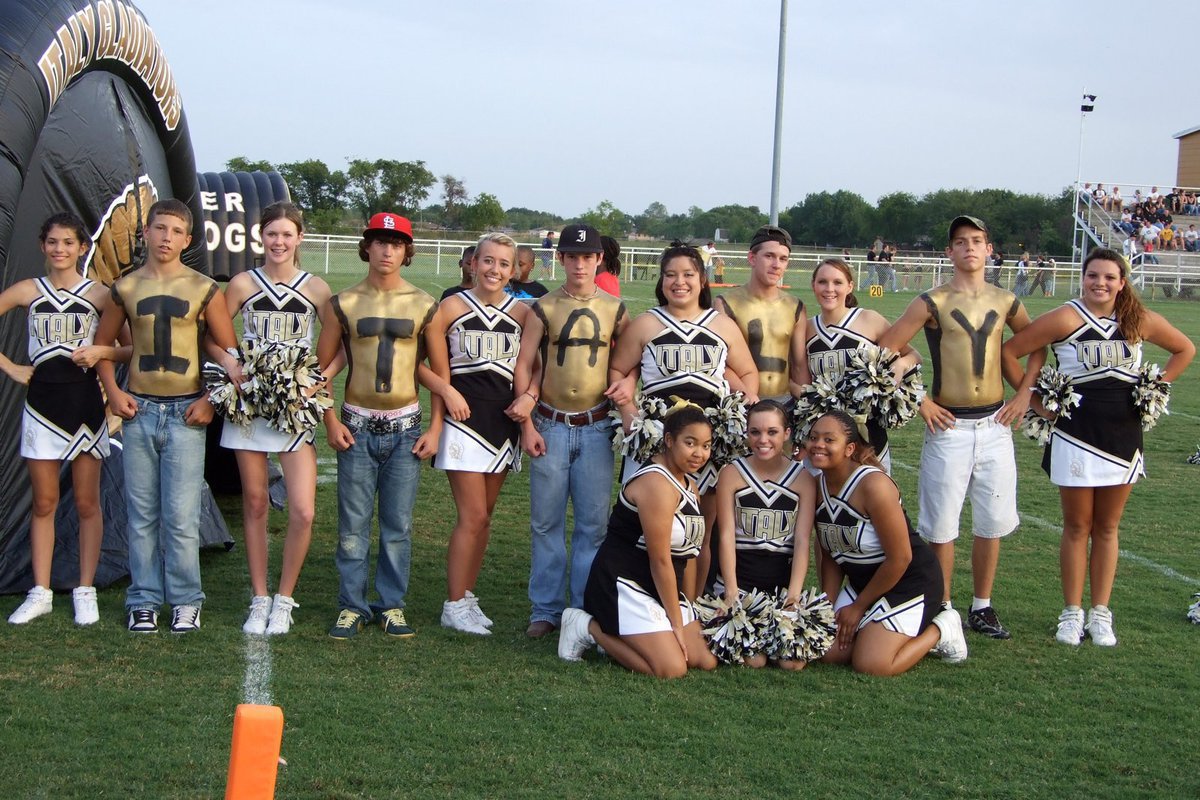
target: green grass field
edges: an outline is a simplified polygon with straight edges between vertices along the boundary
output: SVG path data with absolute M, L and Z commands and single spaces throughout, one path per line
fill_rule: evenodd
M 491 638 L 464 636 L 439 628 L 446 541 L 454 516 L 446 478 L 427 468 L 418 501 L 408 616 L 419 632 L 414 640 L 390 640 L 373 628 L 351 642 L 334 642 L 325 635 L 336 614 L 334 459 L 322 438 L 315 540 L 296 596 L 300 604 L 292 634 L 264 645 L 247 643 L 240 630 L 249 594 L 243 551 L 203 553 L 204 628 L 198 635 L 135 637 L 123 631 L 123 585 L 100 592 L 101 624 L 86 630 L 71 625 L 70 597 L 59 595 L 54 614 L 22 628 L 0 625 L 0 783 L 5 798 L 207 798 L 223 796 L 234 707 L 245 698 L 248 650 L 270 659 L 270 694 L 286 718 L 278 798 L 505 797 L 1200 797 L 1200 773 L 1194 763 L 1200 720 L 1200 630 L 1183 619 L 1200 574 L 1195 468 L 1184 461 L 1200 441 L 1200 366 L 1176 383 L 1170 415 L 1147 435 L 1149 478 L 1135 488 L 1124 519 L 1121 560 L 1113 603 L 1120 646 L 1066 648 L 1052 638 L 1061 603 L 1057 562 L 1058 495 L 1038 467 L 1040 449 L 1018 436 L 1020 530 L 1003 544 L 994 600 L 1014 638 L 1003 643 L 968 634 L 972 657 L 959 667 L 928 659 L 902 678 L 874 679 L 818 664 L 798 674 L 728 668 L 667 683 L 637 676 L 593 654 L 582 665 L 559 662 L 554 639 L 526 640 L 528 554 L 528 473 L 510 476 L 498 505 L 491 548 L 477 590 L 497 626 Z M 912 513 L 921 431 L 913 424 L 893 435 L 896 476 Z M 1194 339 L 1200 336 L 1200 304 L 1158 301 L 1155 306 Z M 411 278 L 434 294 L 457 278 L 452 260 L 436 278 L 427 259 L 414 263 Z M 961 544 L 954 598 L 960 608 L 970 600 L 968 537 Z M 328 276 L 336 290 L 358 279 L 364 265 L 343 256 Z M 652 282 L 623 284 L 631 312 L 652 304 Z M 912 293 L 863 300 L 894 319 Z M 271 513 L 272 575 L 277 574 L 285 516 Z M 240 542 L 240 500 L 222 498 L 228 522 Z M 1063 302 L 1063 296 L 1028 302 L 1035 315 Z M 796 274 L 793 291 L 808 299 L 807 274 Z M 21 598 L 9 597 L 0 607 L 8 614 Z

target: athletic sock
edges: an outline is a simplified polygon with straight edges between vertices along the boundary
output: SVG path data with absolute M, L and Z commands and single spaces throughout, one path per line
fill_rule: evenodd
M 976 595 L 973 599 L 970 611 L 977 611 L 991 606 L 990 598 L 981 598 Z

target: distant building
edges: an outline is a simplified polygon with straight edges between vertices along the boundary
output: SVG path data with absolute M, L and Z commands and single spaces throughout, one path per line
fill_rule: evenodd
M 1179 141 L 1177 174 L 1175 185 L 1182 187 L 1200 187 L 1200 125 L 1173 135 Z

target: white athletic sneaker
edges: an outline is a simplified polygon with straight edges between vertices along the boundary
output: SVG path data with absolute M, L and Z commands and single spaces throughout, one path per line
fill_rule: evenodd
M 266 631 L 266 635 L 280 635 L 288 633 L 293 622 L 292 610 L 300 606 L 292 597 L 275 594 Z
M 596 643 L 588 628 L 593 617 L 581 609 L 573 608 L 566 608 L 563 613 L 561 619 L 558 647 L 558 654 L 561 659 L 568 661 L 580 661 L 584 652 Z
M 253 596 L 250 604 L 248 616 L 243 626 L 243 633 L 255 635 L 261 635 L 266 634 L 269 616 L 272 610 L 272 602 L 270 596 Z
M 441 626 L 464 632 L 479 635 L 490 635 L 491 631 L 480 622 L 475 614 L 471 598 L 465 597 L 456 601 L 444 600 L 441 618 Z
M 1084 613 L 1081 608 L 1067 609 L 1063 610 L 1058 619 L 1056 638 L 1058 642 L 1068 645 L 1075 646 L 1080 645 L 1084 637 Z
M 75 625 L 88 626 L 97 623 L 99 619 L 96 589 L 91 586 L 81 586 L 74 589 L 72 593 L 75 618 Z
M 200 617 L 201 607 L 193 605 L 181 605 L 173 607 L 170 628 L 171 633 L 188 633 L 200 630 Z
M 480 606 L 478 597 L 468 589 L 465 593 L 465 598 L 471 601 L 472 608 L 476 618 L 479 623 L 488 628 L 492 628 L 494 624 L 492 620 L 483 613 Z
M 8 622 L 12 624 L 25 624 L 41 616 L 51 613 L 53 596 L 52 591 L 44 587 L 34 586 L 29 591 L 25 600 L 8 618 Z
M 1112 624 L 1113 618 L 1111 610 L 1104 606 L 1094 606 L 1089 610 L 1087 622 L 1085 627 L 1094 644 L 1105 647 L 1112 647 L 1117 645 L 1118 641 L 1113 631 Z
M 968 648 L 963 630 L 961 617 L 957 610 L 949 607 L 941 611 L 933 618 L 933 622 L 938 628 L 940 632 L 939 640 L 933 651 L 948 663 L 960 663 L 968 658 Z

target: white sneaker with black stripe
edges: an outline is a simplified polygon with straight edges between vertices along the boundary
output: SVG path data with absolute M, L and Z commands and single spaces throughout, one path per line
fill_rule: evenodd
M 173 608 L 170 629 L 172 633 L 188 633 L 200 630 L 200 606 L 190 605 L 180 605 Z

